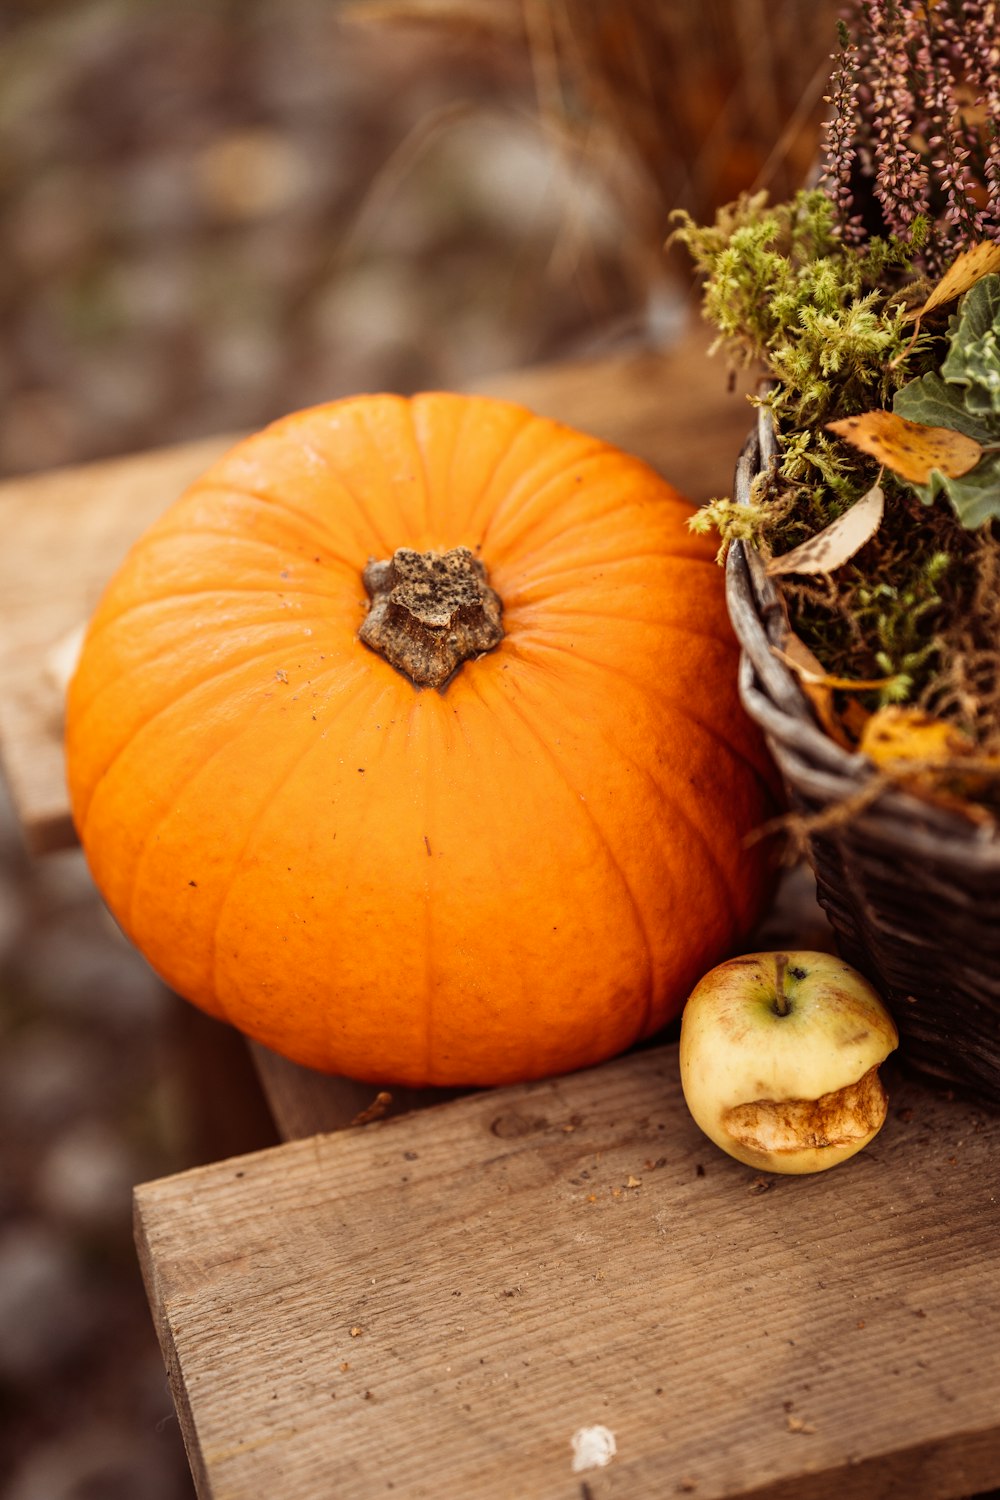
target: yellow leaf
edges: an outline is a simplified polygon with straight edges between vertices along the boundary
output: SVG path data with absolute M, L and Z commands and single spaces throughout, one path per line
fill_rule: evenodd
M 961 296 L 985 275 L 1000 271 L 1000 244 L 988 241 L 976 245 L 961 253 L 949 267 L 932 291 L 921 308 L 910 312 L 907 317 L 918 320 L 927 313 Z
M 773 653 L 794 672 L 805 696 L 812 706 L 822 727 L 829 737 L 844 748 L 853 749 L 854 745 L 849 733 L 845 733 L 844 720 L 837 714 L 834 704 L 834 690 L 858 692 L 881 689 L 890 680 L 886 678 L 868 681 L 840 677 L 827 674 L 821 663 L 798 636 L 790 632 L 786 637 L 783 650 L 772 646 Z M 853 703 L 851 718 L 855 724 L 863 723 L 868 716 Z
M 871 455 L 905 479 L 916 484 L 927 484 L 934 469 L 949 477 L 959 477 L 977 466 L 984 450 L 975 440 L 951 428 L 928 426 L 910 421 L 892 412 L 876 410 L 825 424 L 827 428 L 862 451 Z
M 973 742 L 956 727 L 916 709 L 888 706 L 873 714 L 864 727 L 858 748 L 881 767 L 900 767 L 900 763 L 918 763 L 922 766 L 948 763 L 975 750 Z
M 831 573 L 848 561 L 860 548 L 874 536 L 881 523 L 884 505 L 884 493 L 877 483 L 869 492 L 823 530 L 783 555 L 771 559 L 767 567 L 769 575 Z
M 1000 755 L 981 753 L 973 739 L 956 726 L 944 722 L 914 708 L 888 706 L 871 716 L 861 733 L 858 748 L 874 762 L 881 773 L 915 795 L 983 827 L 995 828 L 995 813 L 977 801 L 1000 786 Z

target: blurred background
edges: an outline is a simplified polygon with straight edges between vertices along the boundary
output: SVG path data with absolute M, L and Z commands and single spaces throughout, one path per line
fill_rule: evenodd
M 706 217 L 740 191 L 764 186 L 780 197 L 802 181 L 815 155 L 835 6 L 810 0 L 534 0 L 75 0 L 3 0 L 0 24 L 0 478 L 261 424 L 293 408 L 362 390 L 457 387 L 504 368 L 668 343 L 693 302 L 687 266 L 662 251 L 673 207 Z M 0 787 L 0 1500 L 186 1500 L 193 1492 L 132 1248 L 129 1196 L 133 1183 L 272 1141 L 241 1046 L 166 993 L 106 921 L 76 851 L 29 861 Z

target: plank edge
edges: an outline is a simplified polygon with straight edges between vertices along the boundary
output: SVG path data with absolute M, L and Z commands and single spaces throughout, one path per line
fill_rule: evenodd
M 211 1500 L 212 1489 L 182 1368 L 180 1358 L 166 1306 L 166 1297 L 148 1234 L 143 1210 L 141 1188 L 133 1190 L 133 1235 L 146 1295 L 165 1366 L 191 1473 L 199 1500 Z

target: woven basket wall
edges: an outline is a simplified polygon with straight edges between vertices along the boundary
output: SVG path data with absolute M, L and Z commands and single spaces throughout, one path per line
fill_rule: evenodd
M 731 618 L 742 648 L 740 690 L 746 709 L 764 731 L 785 782 L 792 810 L 823 820 L 821 830 L 809 834 L 809 856 L 816 876 L 818 897 L 829 918 L 843 957 L 867 976 L 892 1009 L 901 1033 L 901 1057 L 914 1069 L 1000 1110 L 1000 839 L 896 789 L 884 789 L 871 804 L 837 818 L 838 806 L 859 803 L 876 773 L 868 758 L 843 750 L 823 733 L 795 678 L 770 648 L 781 645 L 787 626 L 783 605 L 754 548 L 737 543 L 728 551 L 727 594 Z M 735 498 L 747 502 L 754 477 L 777 453 L 769 417 L 763 409 L 736 465 Z

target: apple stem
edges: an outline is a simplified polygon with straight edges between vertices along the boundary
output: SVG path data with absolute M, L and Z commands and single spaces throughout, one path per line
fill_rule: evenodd
M 783 1016 L 789 1014 L 790 1004 L 784 989 L 785 976 L 788 965 L 788 954 L 778 952 L 775 956 L 775 972 L 776 982 L 775 1009 L 777 1014 Z

